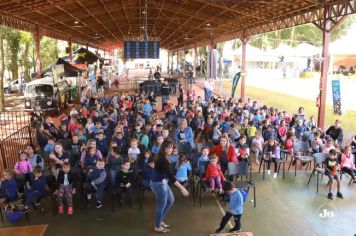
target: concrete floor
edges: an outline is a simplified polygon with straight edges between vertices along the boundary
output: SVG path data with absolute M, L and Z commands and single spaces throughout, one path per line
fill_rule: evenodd
M 356 199 L 355 186 L 351 187 L 347 186 L 347 178 L 343 180 L 342 189 L 345 199 L 336 199 L 331 201 L 326 198 L 327 191 L 325 185 L 326 179 L 325 177 L 318 194 L 316 194 L 316 179 L 312 180 L 311 184 L 307 186 L 308 177 L 303 170 L 296 177 L 290 172 L 284 181 L 281 177 L 273 179 L 269 176 L 263 181 L 262 176 L 255 173 L 254 178 L 257 184 L 257 208 L 253 208 L 251 201 L 246 202 L 245 211 L 242 220 L 242 230 L 253 232 L 256 236 L 305 236 L 318 235 L 327 236 L 336 235 L 351 236 L 356 234 L 356 219 L 355 215 L 356 207 Z M 20 222 L 16 226 L 24 225 L 49 224 L 45 236 L 79 235 L 94 236 L 99 235 L 104 236 L 108 235 L 143 236 L 157 235 L 152 230 L 154 219 L 154 199 L 152 193 L 146 193 L 143 211 L 139 211 L 137 202 L 131 210 L 125 204 L 112 213 L 108 204 L 101 210 L 91 208 L 87 214 L 77 207 L 73 217 L 61 216 L 52 216 L 51 211 L 44 213 L 32 212 L 29 220 Z M 208 235 L 216 229 L 222 216 L 222 213 L 214 197 L 207 193 L 203 195 L 202 207 L 193 207 L 192 198 L 184 198 L 175 190 L 176 201 L 165 222 L 171 225 L 171 232 L 167 235 L 176 236 L 187 236 Z M 328 202 L 336 211 L 336 216 L 326 221 L 321 220 L 319 216 L 319 208 Z M 97 215 L 103 217 L 103 221 L 97 221 Z

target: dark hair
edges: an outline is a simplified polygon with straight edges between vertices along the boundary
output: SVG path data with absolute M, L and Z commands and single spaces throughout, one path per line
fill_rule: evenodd
M 68 162 L 64 162 L 62 166 L 63 168 L 65 166 L 70 167 L 70 163 Z
M 181 154 L 179 155 L 178 168 L 185 162 L 186 162 L 187 158 L 185 154 Z
M 34 173 L 42 173 L 42 168 L 39 166 L 35 166 L 33 172 Z
M 167 139 L 163 141 L 160 148 L 158 153 L 156 155 L 156 160 L 163 158 L 167 158 L 165 153 L 165 149 L 170 146 L 172 145 L 174 148 L 174 143 L 171 139 Z
M 230 191 L 234 188 L 235 188 L 234 184 L 231 182 L 226 182 L 224 185 L 224 190 L 225 192 Z
M 332 155 L 337 155 L 337 151 L 335 149 L 331 149 L 330 151 L 329 149 L 329 154 Z
M 31 144 L 28 144 L 27 147 L 31 147 L 35 152 L 36 148 L 35 150 L 35 145 Z
M 122 166 L 123 165 L 127 163 L 131 163 L 129 158 L 125 158 L 122 162 Z
M 96 162 L 104 162 L 106 161 L 102 158 L 100 158 L 96 160 L 98 161 Z

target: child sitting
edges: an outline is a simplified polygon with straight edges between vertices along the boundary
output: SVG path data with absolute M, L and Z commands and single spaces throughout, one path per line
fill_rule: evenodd
M 263 147 L 264 141 L 262 137 L 262 131 L 260 130 L 258 130 L 255 137 L 252 140 L 251 149 L 252 151 L 255 155 L 256 160 L 256 164 L 260 165 L 259 160 L 259 156 L 263 151 Z
M 96 148 L 94 147 L 89 147 L 83 162 L 83 166 L 82 167 L 84 172 L 89 171 L 87 170 L 95 168 L 96 164 L 96 163 L 99 158 L 96 154 Z
M 0 203 L 9 202 L 16 200 L 18 198 L 17 191 L 17 185 L 16 181 L 14 177 L 14 173 L 13 171 L 9 169 L 5 169 L 3 173 L 4 178 L 1 180 L 0 185 Z
M 236 152 L 239 161 L 246 161 L 244 162 L 250 163 L 250 161 L 249 157 L 250 151 L 248 146 L 246 142 L 246 137 L 247 136 L 243 135 L 241 137 L 240 135 L 239 142 L 238 142 L 236 147 L 237 151 L 237 154 Z
M 175 146 L 174 145 L 172 153 L 169 157 L 170 164 L 171 163 L 177 163 L 179 158 L 178 153 L 178 148 Z
M 154 144 L 151 151 L 153 155 L 157 154 L 160 148 L 161 144 L 162 144 L 164 139 L 163 140 L 163 136 L 161 136 L 161 135 L 157 137 L 156 140 L 155 146 Z
M 203 147 L 202 150 L 202 154 L 199 158 L 197 162 L 197 168 L 198 172 L 200 170 L 200 166 L 202 162 L 210 161 L 209 160 L 209 147 L 205 146 L 207 147 Z
M 182 184 L 186 183 L 188 179 L 188 172 L 193 170 L 192 169 L 192 168 L 189 161 L 187 160 L 186 155 L 182 154 L 179 156 L 179 160 L 177 164 L 177 168 L 176 177 L 178 181 Z
M 36 201 L 36 205 L 39 204 L 40 200 L 46 195 L 46 182 L 45 178 L 42 174 L 42 170 L 40 166 L 36 166 L 33 171 L 34 177 L 31 178 L 30 184 L 25 192 L 23 196 L 25 202 L 24 203 L 24 207 L 22 210 L 23 214 L 30 211 L 30 206 L 33 201 Z
M 121 205 L 121 193 L 126 192 L 128 205 L 130 207 L 132 207 L 132 198 L 133 186 L 132 186 L 135 180 L 134 172 L 133 171 L 130 167 L 130 160 L 128 159 L 124 159 L 122 165 L 121 164 L 121 169 L 118 174 L 117 179 L 117 183 L 118 185 L 116 189 L 120 203 Z
M 140 154 L 141 153 L 139 148 L 138 147 L 138 141 L 136 139 L 132 139 L 130 143 L 130 148 L 128 150 L 128 156 L 130 160 L 132 163 L 135 162 Z
M 271 162 L 274 162 L 274 166 L 275 165 L 273 178 L 276 178 L 277 176 L 277 172 L 278 164 L 280 157 L 280 151 L 278 143 L 277 143 L 273 137 L 270 137 L 270 138 L 265 146 L 263 151 L 264 161 L 268 163 L 267 168 L 267 174 L 270 175 L 270 168 Z
M 219 227 L 215 232 L 215 233 L 219 233 L 224 229 L 226 225 L 229 221 L 232 216 L 234 217 L 235 226 L 231 229 L 228 231 L 231 232 L 241 231 L 241 219 L 243 212 L 243 203 L 244 203 L 242 194 L 231 182 L 227 182 L 225 188 L 226 193 L 229 195 L 230 201 L 228 206 L 226 212 L 225 216 L 222 219 Z
M 19 174 L 26 175 L 26 178 L 29 182 L 30 173 L 32 172 L 33 168 L 31 164 L 28 160 L 28 156 L 27 152 L 23 151 L 21 151 L 20 154 L 20 160 L 16 162 L 15 167 L 14 165 L 14 170 L 16 174 Z
M 91 194 L 95 192 L 97 202 L 96 203 L 96 208 L 100 208 L 102 207 L 104 191 L 107 181 L 106 182 L 107 176 L 107 174 L 105 168 L 105 161 L 102 159 L 98 159 L 96 163 L 96 167 L 94 169 L 90 169 L 88 173 L 88 178 L 86 183 L 85 184 L 85 188 L 88 192 L 87 193 L 87 200 L 89 201 L 91 198 Z
M 154 171 L 154 165 L 155 158 L 152 156 L 151 155 L 147 161 L 147 164 L 145 166 L 143 170 L 143 178 L 142 185 L 147 188 L 151 189 L 150 184 L 151 176 L 153 175 Z
M 122 164 L 122 158 L 120 154 L 120 151 L 118 147 L 113 147 L 111 150 L 107 160 L 107 168 L 109 172 L 110 176 L 110 183 L 112 187 L 115 187 L 116 185 L 116 181 L 117 175 L 119 171 Z
M 68 207 L 67 212 L 68 216 L 73 214 L 73 206 L 72 195 L 75 194 L 76 190 L 74 186 L 75 177 L 70 170 L 70 163 L 66 162 L 62 164 L 62 170 L 58 175 L 56 185 L 57 183 L 57 189 L 55 193 L 56 193 L 58 205 L 58 213 L 62 215 L 64 211 L 63 200 L 65 197 L 67 202 Z
M 104 137 L 104 133 L 103 132 L 99 132 L 97 136 L 96 142 L 96 146 L 100 151 L 102 153 L 103 157 L 107 157 L 108 153 L 109 149 L 108 151 L 108 145 L 107 141 Z
M 213 192 L 214 192 L 215 188 L 215 184 L 217 185 L 220 194 L 223 192 L 222 187 L 222 181 L 226 180 L 221 170 L 221 168 L 219 164 L 217 164 L 218 159 L 217 158 L 216 154 L 213 154 L 210 158 L 210 163 L 207 167 L 207 168 L 204 180 L 207 181 L 209 181 L 210 185 L 210 191 Z
M 354 161 L 355 161 L 353 153 L 352 155 L 352 150 L 350 146 L 346 146 L 344 149 L 344 153 L 341 156 L 341 161 L 340 163 L 341 171 L 346 173 L 350 175 L 353 181 L 353 183 L 356 183 L 356 170 Z
M 48 138 L 47 144 L 44 149 L 45 152 L 53 152 L 55 147 L 54 140 L 53 138 Z
M 331 149 L 328 154 L 328 156 L 324 162 L 325 166 L 325 175 L 327 175 L 329 179 L 328 184 L 327 184 L 329 192 L 327 196 L 327 198 L 331 200 L 333 199 L 333 195 L 331 191 L 334 179 L 337 181 L 337 197 L 342 199 L 343 197 L 342 193 L 340 191 L 340 178 L 338 174 L 338 167 L 339 169 L 337 157 L 337 152 L 335 149 Z

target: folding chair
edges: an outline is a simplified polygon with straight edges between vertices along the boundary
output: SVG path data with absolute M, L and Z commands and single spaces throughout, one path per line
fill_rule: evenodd
M 288 157 L 288 153 L 290 153 L 286 150 L 281 150 L 280 153 L 280 157 L 278 166 L 278 170 L 277 173 L 279 174 L 281 166 L 283 167 L 283 179 L 285 179 L 285 164 L 288 158 L 286 157 Z
M 200 162 L 199 169 L 197 174 L 199 179 L 198 180 L 195 194 L 195 198 L 196 196 L 197 198 L 199 193 L 199 205 L 201 208 L 201 203 L 202 187 L 204 190 L 204 192 L 207 188 L 207 184 L 205 180 L 204 179 L 207 167 L 210 162 L 208 161 L 202 161 L 204 162 Z M 195 199 L 194 202 L 195 204 Z
M 247 180 L 247 178 L 249 170 L 248 163 L 244 162 L 240 162 L 238 163 L 228 163 L 231 165 L 230 174 L 237 176 L 240 176 L 240 180 L 234 181 L 236 188 L 246 188 L 248 189 L 253 188 L 254 192 L 254 207 L 256 207 L 256 186 L 254 181 L 252 179 L 250 174 L 250 179 Z M 243 180 L 243 176 L 246 176 L 246 180 Z
M 302 167 L 302 163 L 305 162 L 307 163 L 306 169 L 310 168 L 311 167 L 311 163 L 314 159 L 311 155 L 310 147 L 308 143 L 306 142 L 296 142 L 294 143 L 293 144 L 293 153 L 291 161 L 289 165 L 288 170 L 289 171 L 291 166 L 294 161 L 295 163 L 295 175 L 296 177 L 296 173 L 298 161 L 300 161 L 300 170 Z
M 349 174 L 341 170 L 340 171 L 340 180 L 342 180 L 342 176 L 345 175 L 349 175 Z M 353 184 L 353 180 L 351 177 L 350 180 L 348 184 L 348 186 L 352 186 L 350 185 Z
M 322 167 L 325 160 L 328 156 L 328 154 L 326 153 L 317 153 L 313 155 L 314 160 L 314 164 L 315 166 L 311 174 L 307 183 L 309 185 L 310 182 L 312 178 L 315 174 L 316 172 L 317 176 L 317 187 L 316 191 L 318 194 L 319 184 L 319 174 L 323 175 L 322 176 L 325 174 L 325 170 Z

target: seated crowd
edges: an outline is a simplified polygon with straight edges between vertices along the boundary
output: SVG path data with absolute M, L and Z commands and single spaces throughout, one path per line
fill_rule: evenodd
M 24 186 L 19 191 L 23 193 L 24 212 L 28 212 L 32 203 L 37 205 L 48 192 L 46 188 L 48 182 L 45 176 L 50 175 L 54 178 L 53 191 L 56 196 L 59 215 L 64 213 L 63 199 L 68 204 L 67 212 L 70 216 L 74 212 L 72 196 L 78 189 L 82 189 L 88 204 L 94 194 L 97 208 L 102 208 L 104 199 L 104 190 L 109 189 L 121 201 L 121 195 L 126 194 L 128 206 L 132 207 L 132 195 L 138 183 L 148 188 L 154 165 L 154 157 L 165 139 L 173 139 L 176 144 L 169 159 L 178 181 L 184 184 L 188 183 L 190 173 L 201 169 L 203 163 L 209 162 L 205 167 L 203 179 L 208 183 L 211 191 L 223 192 L 223 181 L 229 178 L 226 174 L 229 162 L 246 162 L 250 165 L 260 164 L 261 160 L 267 162 L 267 174 L 271 174 L 270 167 L 274 163 L 274 171 L 273 178 L 277 177 L 277 167 L 280 160 L 294 156 L 294 145 L 299 142 L 307 142 L 312 153 L 327 153 L 328 157 L 325 161 L 325 172 L 329 177 L 329 191 L 328 198 L 332 199 L 331 187 L 334 179 L 338 182 L 337 197 L 342 198 L 339 181 L 338 168 L 351 176 L 356 183 L 356 173 L 354 155 L 356 148 L 356 141 L 354 137 L 350 146 L 343 146 L 343 133 L 338 120 L 325 132 L 317 127 L 314 117 L 306 118 L 303 107 L 299 108 L 298 113 L 291 116 L 277 108 L 262 106 L 248 99 L 245 103 L 240 100 L 215 98 L 205 101 L 198 96 L 180 107 L 175 106 L 170 99 L 166 100 L 163 108 L 164 114 L 159 114 L 156 110 L 154 96 L 132 96 L 115 94 L 111 97 L 107 96 L 81 100 L 82 109 L 73 108 L 69 115 L 63 112 L 57 127 L 50 116 L 45 116 L 36 126 L 36 137 L 39 153 L 34 146 L 30 144 L 25 150 L 20 152 L 18 161 L 13 170 L 4 170 L 4 178 L 1 182 L 0 198 L 2 202 L 12 202 L 18 198 L 18 187 L 14 176 L 23 176 Z M 73 173 L 78 170 L 80 178 Z M 286 155 L 281 156 L 281 151 L 285 151 Z

